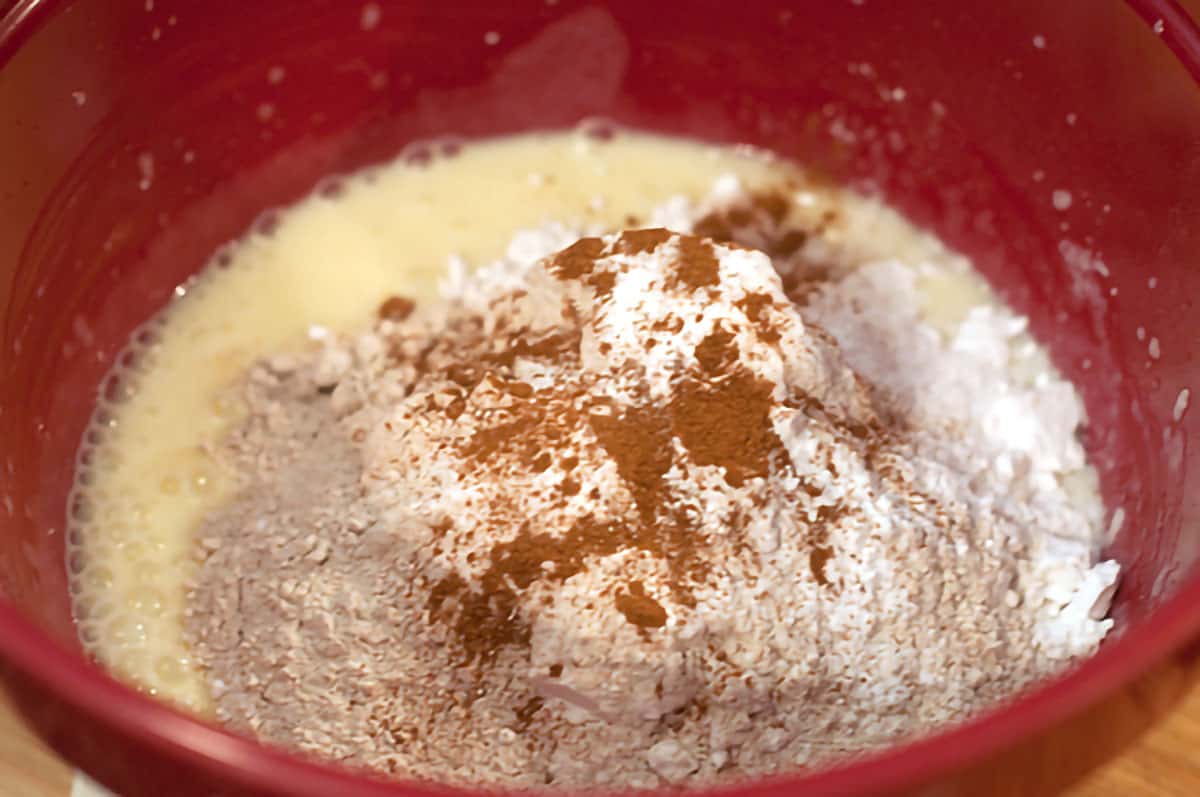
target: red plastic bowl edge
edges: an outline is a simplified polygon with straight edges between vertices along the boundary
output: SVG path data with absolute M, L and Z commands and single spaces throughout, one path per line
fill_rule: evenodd
M 1147 621 L 1105 646 L 1098 654 L 1070 672 L 1043 685 L 1018 700 L 953 729 L 805 777 L 784 777 L 695 792 L 712 795 L 735 792 L 746 797 L 759 797 L 802 784 L 814 793 L 894 791 L 980 760 L 1062 720 L 1143 673 L 1177 650 L 1186 658 L 1200 658 L 1200 574 L 1192 573 L 1186 584 Z M 398 788 L 411 795 L 462 795 L 468 792 L 428 785 L 384 783 L 306 761 L 202 722 L 121 684 L 97 667 L 55 643 L 8 602 L 0 598 L 0 655 L 32 680 L 86 713 L 103 719 L 128 736 L 165 755 L 205 769 L 230 781 L 265 790 L 300 785 L 310 794 L 353 792 L 360 795 L 396 795 Z M 1200 83 L 1200 29 L 1176 0 L 1125 0 L 1150 25 L 1162 20 L 1161 38 L 1190 73 Z M 4 63 L 41 21 L 43 0 L 18 0 L 6 15 L 0 35 L 0 64 Z

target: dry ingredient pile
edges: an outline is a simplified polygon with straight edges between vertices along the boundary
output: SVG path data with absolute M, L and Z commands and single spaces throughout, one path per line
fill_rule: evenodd
M 1069 479 L 1087 465 L 1075 435 L 1084 413 L 1073 387 L 1054 375 L 1023 381 L 1011 375 L 1009 344 L 1023 332 L 1023 320 L 997 307 L 976 307 L 949 340 L 920 322 L 914 269 L 891 261 L 840 271 L 816 260 L 807 233 L 783 227 L 786 199 L 770 195 L 731 200 L 720 213 L 660 212 L 669 226 L 584 238 L 554 225 L 518 234 L 506 258 L 476 274 L 451 280 L 443 303 L 384 302 L 374 327 L 358 337 L 327 336 L 311 349 L 262 360 L 242 385 L 250 416 L 215 454 L 242 478 L 238 498 L 207 518 L 198 534 L 199 567 L 189 597 L 186 633 L 224 721 L 291 748 L 404 777 L 498 786 L 635 787 L 728 780 L 805 766 L 884 745 L 971 715 L 1092 652 L 1112 623 L 1105 619 L 1117 565 L 1094 562 L 1100 507 L 1073 499 Z

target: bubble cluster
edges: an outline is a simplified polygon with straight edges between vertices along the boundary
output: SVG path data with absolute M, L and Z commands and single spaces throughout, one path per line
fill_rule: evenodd
M 69 496 L 66 556 L 72 602 L 79 637 L 86 651 L 115 673 L 152 694 L 170 695 L 176 702 L 196 710 L 204 709 L 208 700 L 182 646 L 169 644 L 179 634 L 170 630 L 182 615 L 188 564 L 183 545 L 174 544 L 153 521 L 159 508 L 154 502 L 175 500 L 187 484 L 182 475 L 199 467 L 187 457 L 164 467 L 158 485 L 140 485 L 123 478 L 128 458 L 140 441 L 120 423 L 126 408 L 139 397 L 140 383 L 157 360 L 157 350 L 170 309 L 137 329 L 98 392 L 97 403 L 77 454 L 74 483 Z

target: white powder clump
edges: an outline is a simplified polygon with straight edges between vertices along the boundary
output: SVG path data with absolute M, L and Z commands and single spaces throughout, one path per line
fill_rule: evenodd
M 887 228 L 887 214 L 839 215 L 858 206 L 793 201 L 785 192 L 750 194 L 726 179 L 700 207 L 674 200 L 655 215 L 679 232 L 656 228 L 594 238 L 555 223 L 517 234 L 504 258 L 472 275 L 462 261 L 451 264 L 443 303 L 420 308 L 397 296 L 384 304 L 375 328 L 358 337 L 325 336 L 309 351 L 270 359 L 251 372 L 245 388 L 251 417 L 221 448 L 245 484 L 240 497 L 205 523 L 187 624 L 191 645 L 208 673 L 220 717 L 267 739 L 402 776 L 511 787 L 637 787 L 722 781 L 819 764 L 959 721 L 1092 653 L 1112 624 L 1105 617 L 1119 568 L 1095 559 L 1102 513 L 1077 432 L 1085 417 L 1077 392 L 1031 352 L 1025 320 L 988 301 L 934 327 L 923 319 L 923 279 L 951 271 L 943 264 L 871 257 L 858 225 Z

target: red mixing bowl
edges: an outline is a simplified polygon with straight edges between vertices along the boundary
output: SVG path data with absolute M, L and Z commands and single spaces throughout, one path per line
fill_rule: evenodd
M 74 455 L 101 379 L 134 326 L 156 310 L 219 244 L 240 235 L 263 209 L 299 199 L 323 176 L 387 159 L 409 142 L 450 134 L 467 138 L 570 126 L 587 117 L 714 141 L 754 143 L 884 197 L 972 258 L 1050 347 L 1060 368 L 1083 390 L 1091 418 L 1086 443 L 1101 470 L 1106 503 L 1125 512 L 1124 528 L 1108 551 L 1125 569 L 1113 612 L 1118 629 L 1097 656 L 1062 677 L 960 728 L 831 770 L 761 781 L 727 790 L 729 794 L 1031 794 L 1059 789 L 1124 745 L 1172 705 L 1197 670 L 1200 603 L 1200 413 L 1188 408 L 1200 380 L 1200 88 L 1200 31 L 1173 0 L 1010 0 L 988 3 L 935 0 L 696 1 L 352 2 L 309 0 L 17 0 L 0 22 L 0 660 L 0 675 L 26 718 L 61 754 L 122 794 L 386 795 L 447 793 L 428 787 L 381 782 L 287 756 L 158 704 L 109 678 L 82 655 L 70 614 L 62 541 Z

